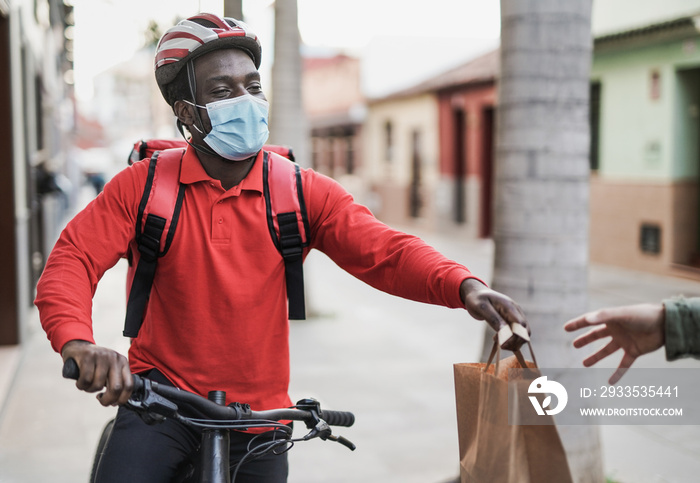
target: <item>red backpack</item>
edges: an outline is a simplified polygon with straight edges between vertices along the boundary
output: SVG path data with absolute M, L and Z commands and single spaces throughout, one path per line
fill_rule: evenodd
M 136 142 L 129 158 L 129 164 L 145 159 L 150 158 L 146 184 L 139 206 L 136 227 L 137 252 L 128 254 L 130 264 L 127 277 L 127 289 L 128 297 L 124 336 L 133 338 L 137 337 L 144 316 L 156 270 L 158 258 L 166 254 L 174 238 L 186 187 L 179 182 L 181 161 L 187 146 L 185 140 L 149 140 Z M 309 226 L 303 194 L 300 167 L 293 162 L 293 154 L 290 148 L 265 145 L 263 149 L 263 192 L 266 205 L 267 222 L 273 242 L 284 259 L 289 313 L 289 319 L 305 319 L 305 307 L 302 262 L 303 248 L 309 245 Z

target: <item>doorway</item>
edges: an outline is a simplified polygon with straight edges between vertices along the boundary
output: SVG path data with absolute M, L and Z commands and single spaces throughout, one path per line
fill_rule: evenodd
M 676 151 L 679 163 L 679 169 L 687 179 L 692 179 L 692 183 L 672 183 L 674 203 L 679 209 L 674 209 L 674 220 L 672 226 L 674 240 L 673 245 L 672 262 L 700 267 L 700 68 L 678 70 L 677 77 L 678 93 L 675 112 Z
M 494 122 L 495 118 L 493 106 L 489 106 L 482 109 L 482 138 L 481 143 L 482 147 L 481 170 L 480 222 L 479 233 L 479 238 L 489 238 L 492 236 L 493 208 L 493 182 Z
M 6 257 L 4 269 L 0 271 L 0 284 L 3 288 L 0 292 L 0 345 L 19 344 L 19 326 L 18 289 L 17 284 L 18 276 L 17 271 L 18 263 L 17 236 L 15 192 L 13 184 L 14 176 L 12 100 L 11 87 L 10 19 L 0 14 L 0 157 L 3 161 L 0 168 L 0 203 L 4 209 L 0 211 L 0 248 Z
M 417 218 L 421 216 L 422 206 L 423 206 L 421 194 L 421 180 L 422 176 L 421 169 L 422 165 L 421 148 L 421 132 L 415 129 L 412 133 L 411 179 L 409 193 L 409 213 L 412 218 Z
M 466 195 L 465 190 L 466 156 L 466 115 L 464 110 L 456 107 L 453 111 L 453 166 L 454 180 L 453 213 L 453 221 L 458 224 L 463 224 L 466 220 Z

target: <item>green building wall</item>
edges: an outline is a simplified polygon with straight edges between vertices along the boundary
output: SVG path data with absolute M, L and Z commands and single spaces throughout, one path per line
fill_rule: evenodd
M 698 152 L 697 129 L 698 108 L 693 109 L 692 105 L 698 106 L 698 73 L 692 69 L 700 69 L 700 42 L 698 38 L 628 49 L 596 53 L 593 60 L 592 79 L 601 83 L 600 158 L 599 176 L 614 179 L 629 178 L 664 181 L 698 176 Z M 659 93 L 655 99 L 652 94 L 652 77 L 658 73 Z
M 612 41 L 596 43 L 592 69 L 591 81 L 600 85 L 600 98 L 598 128 L 598 166 L 591 176 L 591 261 L 660 273 L 700 278 L 700 203 L 698 193 L 698 179 L 700 175 L 700 32 L 687 30 L 664 32 L 665 37 L 652 29 L 647 33 L 620 37 Z

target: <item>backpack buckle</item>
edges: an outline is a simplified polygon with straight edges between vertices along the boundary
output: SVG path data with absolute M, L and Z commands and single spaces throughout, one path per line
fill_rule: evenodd
M 301 258 L 303 253 L 302 242 L 302 237 L 298 234 L 291 234 L 280 236 L 280 247 L 283 258 L 289 261 L 295 261 Z
M 152 214 L 148 214 L 145 224 L 143 232 L 138 240 L 138 249 L 143 259 L 149 262 L 155 261 L 159 256 L 161 240 L 165 226 L 166 220 L 159 216 Z

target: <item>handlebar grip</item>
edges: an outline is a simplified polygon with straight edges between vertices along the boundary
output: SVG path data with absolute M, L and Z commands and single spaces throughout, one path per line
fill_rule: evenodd
M 353 413 L 344 411 L 323 410 L 321 414 L 321 418 L 327 423 L 332 426 L 338 426 L 349 427 L 353 425 L 355 421 L 355 417 Z
M 64 363 L 62 371 L 62 376 L 67 379 L 79 380 L 80 375 L 80 371 L 78 366 L 76 362 L 73 358 L 68 358 Z
M 78 380 L 80 376 L 80 370 L 78 365 L 76 361 L 72 358 L 68 358 L 64 363 L 62 371 L 62 376 L 67 379 Z M 139 376 L 134 374 L 133 377 L 133 392 L 138 392 L 143 388 L 143 384 L 142 380 Z

